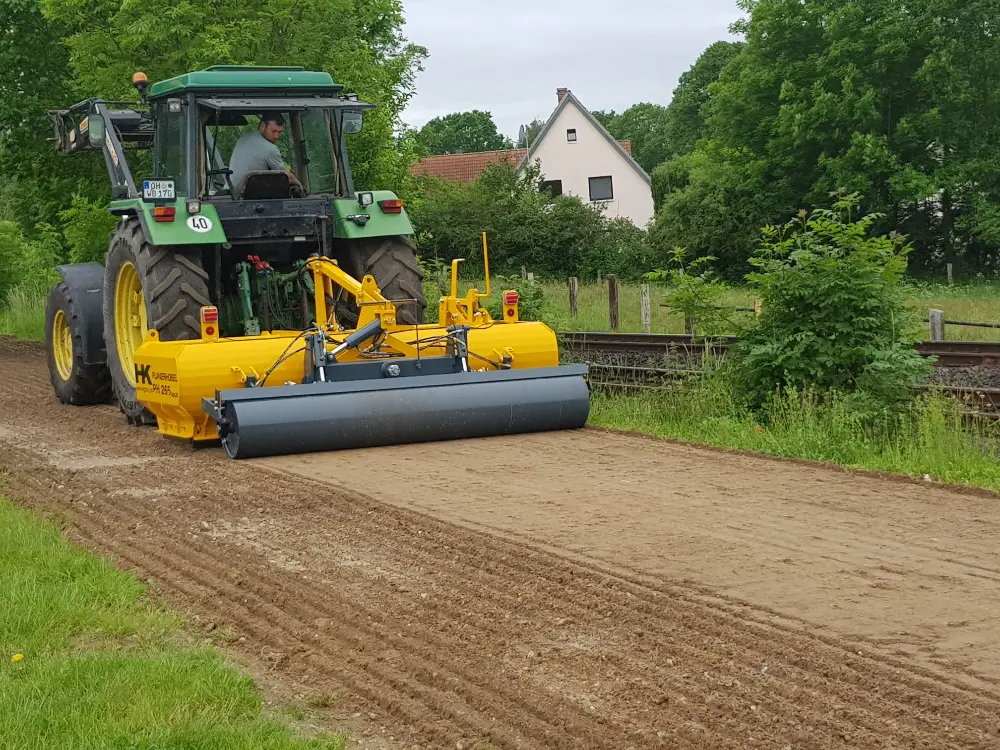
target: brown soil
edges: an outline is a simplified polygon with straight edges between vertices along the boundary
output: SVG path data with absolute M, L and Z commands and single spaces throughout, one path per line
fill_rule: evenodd
M 116 407 L 70 408 L 55 403 L 40 349 L 0 338 L 0 467 L 9 473 L 1 492 L 66 521 L 69 536 L 156 583 L 153 589 L 244 658 L 267 686 L 310 707 L 320 726 L 349 728 L 362 747 L 523 748 L 994 748 L 1000 746 L 1000 626 L 1000 554 L 996 500 L 747 456 L 735 456 L 596 431 L 234 462 L 216 448 L 197 450 L 125 424 Z

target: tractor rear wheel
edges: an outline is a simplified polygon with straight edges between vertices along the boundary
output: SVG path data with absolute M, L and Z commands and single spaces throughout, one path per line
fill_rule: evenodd
M 200 337 L 200 306 L 211 304 L 208 286 L 208 275 L 202 266 L 200 253 L 186 254 L 173 248 L 151 246 L 146 242 L 139 222 L 132 218 L 122 222 L 112 238 L 105 264 L 103 311 L 108 364 L 115 395 L 130 424 L 156 424 L 155 416 L 137 400 L 134 355 L 150 329 L 156 329 L 162 341 L 190 340 Z
M 50 379 L 56 395 L 60 402 L 77 406 L 107 403 L 111 394 L 111 380 L 106 362 L 86 363 L 84 356 L 83 343 L 89 326 L 101 325 L 99 318 L 95 313 L 94 320 L 86 320 L 85 308 L 78 303 L 66 281 L 57 284 L 51 289 L 47 300 L 45 322 L 46 347 Z
M 339 262 L 344 270 L 359 281 L 366 275 L 372 275 L 385 298 L 392 300 L 411 299 L 417 302 L 398 305 L 397 310 L 397 322 L 408 325 L 423 324 L 426 301 L 423 291 L 423 274 L 417 261 L 415 245 L 405 236 L 389 236 L 351 241 Z M 360 312 L 352 298 L 338 303 L 337 311 L 339 322 L 348 327 L 355 327 Z

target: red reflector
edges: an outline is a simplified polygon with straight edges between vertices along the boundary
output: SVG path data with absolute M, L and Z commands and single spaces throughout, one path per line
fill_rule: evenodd
M 389 214 L 400 214 L 404 205 L 404 201 L 397 199 L 386 199 L 378 202 L 379 205 L 383 212 Z
M 211 326 L 207 326 L 205 330 L 207 336 L 213 336 L 215 332 L 214 327 Z
M 152 209 L 152 214 L 156 222 L 173 222 L 175 217 L 176 210 L 174 207 L 166 206 L 157 206 Z
M 214 323 L 218 321 L 218 311 L 216 307 L 203 307 L 201 313 L 202 323 Z
M 510 292 L 506 292 L 504 295 L 504 304 L 509 305 L 514 305 L 518 304 L 519 300 L 519 294 L 515 291 Z

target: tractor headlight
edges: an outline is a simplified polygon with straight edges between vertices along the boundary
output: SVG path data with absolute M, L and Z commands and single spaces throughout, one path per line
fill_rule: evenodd
M 187 213 L 190 215 L 195 215 L 200 213 L 201 207 L 201 202 L 198 200 L 189 200 L 186 204 Z
M 358 197 L 359 205 L 363 208 L 367 208 L 371 206 L 374 202 L 373 193 L 369 192 L 361 192 Z
M 182 112 L 182 99 L 172 98 L 168 100 L 168 112 L 175 114 Z

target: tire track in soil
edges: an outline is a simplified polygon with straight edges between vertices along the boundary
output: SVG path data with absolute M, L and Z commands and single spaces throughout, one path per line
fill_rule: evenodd
M 833 674 L 829 679 L 842 685 L 838 687 L 827 682 L 807 691 L 809 696 L 815 699 L 815 707 L 803 705 L 796 706 L 793 696 L 786 700 L 774 700 L 773 696 L 762 702 L 785 709 L 784 713 L 796 717 L 796 721 L 818 724 L 833 733 L 834 732 L 846 740 L 853 737 L 852 742 L 862 742 L 862 746 L 869 747 L 894 746 L 913 746 L 905 742 L 901 745 L 880 743 L 873 737 L 857 737 L 857 723 L 873 731 L 884 730 L 884 721 L 865 713 L 842 709 L 842 716 L 831 721 L 824 718 L 823 713 L 833 701 L 834 706 L 841 699 L 836 693 L 843 690 L 843 685 L 849 683 L 842 674 Z M 214 577 L 208 578 L 198 570 L 219 570 L 221 576 L 230 557 L 227 551 L 220 551 L 209 559 L 202 559 L 198 565 L 191 558 L 190 548 L 197 549 L 197 555 L 202 555 L 202 543 L 195 541 L 171 544 L 168 550 L 160 552 L 158 548 L 147 543 L 137 544 L 132 540 L 131 547 L 143 550 L 142 560 L 150 557 L 154 559 L 168 552 L 173 556 L 169 559 L 160 559 L 159 570 L 173 571 L 175 575 L 181 572 L 185 578 L 193 579 L 197 585 L 207 588 L 214 587 L 217 592 L 220 588 Z M 287 620 L 295 611 L 302 612 L 297 622 L 292 620 L 293 628 L 308 629 L 308 624 L 318 614 L 335 614 L 341 611 L 339 601 L 335 606 L 317 610 L 290 610 L 284 605 L 279 609 L 267 602 L 265 597 L 274 597 L 281 598 L 281 593 L 266 576 L 260 576 L 258 571 L 254 571 L 254 583 L 268 583 L 269 587 L 259 588 L 260 596 L 255 595 L 256 600 L 254 610 L 271 606 L 274 610 L 264 627 L 248 628 L 254 637 L 266 639 L 271 633 L 271 641 L 276 640 L 272 632 L 283 615 Z M 712 629 L 712 622 L 707 623 L 702 619 L 698 619 L 687 631 L 682 633 L 675 633 L 670 642 L 661 641 L 661 645 L 671 649 L 675 655 L 680 653 L 691 659 L 697 658 L 699 653 L 704 660 L 705 652 L 693 647 L 682 645 L 689 639 L 700 634 L 709 633 L 708 638 L 709 642 L 724 642 L 733 635 L 726 633 L 724 629 Z M 104 522 L 92 521 L 102 528 L 106 540 L 114 533 L 113 529 L 127 528 L 134 524 L 129 522 L 136 517 L 148 518 L 147 513 L 152 510 L 159 511 L 160 516 L 164 515 L 163 509 L 140 508 L 143 512 L 137 515 L 121 513 L 112 503 L 95 505 L 92 514 L 99 516 L 105 514 L 110 520 Z M 524 554 L 506 555 L 497 564 L 499 568 L 509 565 L 514 568 L 513 575 L 507 579 L 525 574 L 525 560 L 530 560 L 531 550 L 525 550 Z M 916 703 L 914 708 L 925 709 L 933 709 L 933 704 L 938 703 L 942 696 L 927 696 L 916 695 L 908 697 L 909 701 Z M 696 692 L 689 690 L 682 697 L 688 701 L 699 701 L 698 706 L 713 702 L 710 691 L 703 689 Z M 726 737 L 745 735 L 746 731 L 744 727 L 730 726 L 730 734 L 713 737 L 710 746 L 719 746 L 719 742 L 724 744 Z M 613 605 L 605 601 L 593 602 L 592 608 L 577 613 L 585 617 L 595 612 L 599 614 L 601 610 L 607 611 Z M 283 650 L 308 648 L 309 644 L 305 641 L 291 642 L 279 639 L 275 645 Z M 872 702 L 872 694 L 861 693 L 844 697 L 856 704 L 865 705 Z M 684 602 L 683 597 L 691 595 L 686 592 L 663 608 L 667 612 L 674 613 L 677 604 L 692 606 L 689 602 Z M 544 569 L 566 571 L 566 564 L 559 560 L 546 560 Z M 230 602 L 238 602 L 241 597 L 246 598 L 248 592 L 238 589 L 231 589 L 229 595 Z M 587 591 L 571 591 L 566 594 L 573 601 L 586 601 Z M 184 544 L 183 554 L 188 561 L 172 558 L 176 553 L 172 548 L 178 544 Z M 725 656 L 729 659 L 746 659 L 747 653 L 738 653 L 732 648 Z M 120 541 L 114 544 L 104 540 L 103 545 L 112 548 L 115 552 L 120 552 L 123 544 L 130 544 Z M 649 628 L 652 618 L 658 613 L 653 612 L 636 623 Z M 642 664 L 638 662 L 624 663 L 620 663 L 623 669 L 642 669 Z M 937 742 L 936 747 L 962 747 L 971 745 L 948 742 Z M 757 643 L 769 644 L 773 642 L 773 634 L 763 633 L 763 637 Z M 983 707 L 986 712 L 996 711 L 996 701 L 989 701 L 990 705 Z M 919 741 L 923 732 L 916 727 L 912 727 L 915 734 L 913 741 Z M 588 578 L 586 571 L 576 571 L 576 577 L 582 581 Z M 602 588 L 591 581 L 587 581 L 587 588 L 592 594 L 593 588 Z M 503 741 L 502 737 L 497 736 L 493 739 L 501 746 L 512 746 Z M 550 740 L 540 746 L 560 747 L 565 746 L 560 743 L 553 744 Z M 92 522 L 91 519 L 78 519 L 78 523 L 83 527 Z M 801 743 L 807 737 L 788 737 L 787 739 Z M 678 744 L 679 737 L 673 736 L 671 746 L 688 746 Z M 419 668 L 410 664 L 407 669 L 420 675 Z M 413 717 L 420 715 L 404 712 L 408 720 L 413 721 Z M 481 542 L 487 543 L 491 540 L 476 540 L 478 548 L 483 549 Z M 881 705 L 886 705 L 887 694 L 880 696 Z M 428 701 L 440 713 L 442 709 L 441 705 L 437 705 L 432 701 Z M 492 559 L 491 550 L 484 550 L 484 557 Z M 351 613 L 363 620 L 366 612 Z M 795 696 L 801 702 L 805 696 L 804 691 Z M 194 592 L 189 590 L 185 593 L 192 598 L 198 595 Z M 687 722 L 696 720 L 697 711 L 693 717 L 686 717 Z M 763 661 L 768 661 L 770 656 L 762 652 Z M 728 612 L 724 614 L 726 620 L 734 619 Z M 970 716 L 964 716 L 963 719 L 974 719 L 977 712 Z M 762 659 L 755 657 L 751 660 L 757 664 Z M 130 563 L 142 565 L 136 560 L 131 558 Z M 633 698 L 638 698 L 637 691 L 633 688 Z M 605 726 L 605 733 L 615 727 Z M 463 550 L 469 546 L 463 544 L 458 547 Z M 247 628 L 247 623 L 241 621 L 240 625 Z M 542 592 L 546 598 L 552 592 Z M 365 532 L 374 530 L 370 528 L 361 530 Z M 948 706 L 949 710 L 961 706 Z M 808 743 L 804 746 L 821 746 Z M 701 668 L 705 664 L 698 664 L 697 669 Z M 454 534 L 450 538 L 454 543 L 455 539 Z M 815 668 L 815 663 L 810 663 L 811 668 Z M 930 704 L 921 698 L 930 699 Z M 648 705 L 655 705 L 651 699 Z M 989 738 L 979 738 L 989 742 Z M 890 707 L 897 709 L 899 704 Z M 185 523 L 190 526 L 189 518 Z M 732 725 L 731 721 L 722 722 Z M 803 676 L 799 675 L 797 679 L 801 680 Z M 678 643 L 682 644 L 681 648 L 677 647 Z M 227 503 L 220 503 L 221 507 Z M 753 632 L 749 634 L 753 639 Z M 381 635 L 376 632 L 375 637 Z M 355 689 L 359 683 L 355 682 Z M 502 582 L 503 577 L 498 576 Z M 901 735 L 895 739 L 900 740 Z M 336 651 L 331 648 L 331 653 Z M 169 517 L 174 513 L 168 513 Z M 381 708 L 386 707 L 382 703 Z M 612 744 L 608 746 L 619 746 Z
M 541 573 L 538 569 L 531 569 L 519 564 L 517 559 L 504 560 L 504 563 L 508 563 L 514 572 L 520 575 L 531 576 L 541 576 L 551 581 L 551 576 L 548 572 L 556 568 L 553 566 L 545 567 Z M 553 600 L 558 599 L 563 595 L 558 583 L 547 590 L 544 598 L 547 600 Z M 482 550 L 487 540 L 480 539 L 475 545 L 465 545 L 462 549 L 475 547 Z M 657 616 L 657 611 L 644 608 L 644 613 L 653 618 Z M 501 591 L 505 590 L 503 584 L 505 579 L 501 578 L 499 590 Z M 739 617 L 731 617 L 730 620 L 736 624 L 739 624 Z M 690 592 L 686 592 L 679 595 L 685 598 L 690 597 Z M 760 634 L 766 638 L 774 634 L 765 632 Z M 770 624 L 761 620 L 757 621 L 764 626 L 769 626 Z M 864 717 L 859 716 L 854 720 L 864 722 Z M 696 637 L 698 633 L 692 632 L 687 637 Z M 913 698 L 909 697 L 905 699 L 908 703 L 913 702 Z M 894 708 L 903 708 L 902 704 L 897 704 Z M 932 706 L 925 704 L 923 708 L 931 708 Z M 772 656 L 778 656 L 779 654 L 773 652 Z M 863 703 L 866 699 L 862 696 L 861 702 Z M 474 564 L 474 561 L 470 559 L 469 564 Z M 679 602 L 675 601 L 670 604 L 675 605 Z M 795 705 L 790 700 L 788 705 Z M 635 593 L 630 592 L 630 595 L 635 596 Z M 643 590 L 639 586 L 637 590 Z M 592 614 L 588 610 L 587 615 Z M 682 637 L 682 641 L 688 639 Z M 842 646 L 837 647 L 842 650 Z M 648 620 L 645 624 L 648 626 Z M 409 555 L 407 556 L 418 559 Z
M 854 651 L 854 645 L 779 612 L 720 595 L 710 588 L 546 552 L 544 540 L 514 539 L 501 528 L 487 534 L 438 520 L 428 515 L 181 449 L 146 431 L 127 430 L 110 408 L 78 414 L 49 402 L 18 405 L 16 393 L 0 393 L 0 418 L 8 433 L 34 429 L 29 446 L 0 453 L 10 492 L 24 503 L 66 514 L 89 547 L 118 556 L 128 567 L 154 579 L 166 599 L 234 628 L 248 640 L 236 650 L 279 652 L 285 656 L 275 667 L 281 678 L 335 686 L 348 693 L 344 704 L 389 716 L 394 735 L 435 747 L 454 747 L 457 738 L 487 740 L 495 747 L 797 747 L 872 747 L 981 748 L 998 746 L 998 696 L 907 662 Z M 77 470 L 53 468 L 44 457 L 56 449 L 91 461 L 96 438 L 112 441 L 98 448 L 102 456 L 162 456 L 161 464 L 107 466 Z M 13 382 L 38 374 L 37 353 L 28 352 Z M 245 522 L 257 507 L 264 540 L 247 532 Z M 0 340 L 0 378 L 10 369 Z M 274 562 L 305 560 L 302 571 Z M 346 566 L 347 559 L 368 561 L 361 567 Z M 210 532 L 198 527 L 205 518 L 213 520 Z M 150 479 L 172 484 L 173 493 Z

